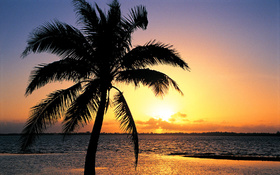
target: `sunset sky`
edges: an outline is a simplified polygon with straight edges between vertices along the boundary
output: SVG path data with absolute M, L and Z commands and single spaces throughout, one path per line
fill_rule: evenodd
M 191 68 L 190 72 L 168 66 L 158 66 L 153 68 L 164 72 L 176 81 L 183 92 L 184 96 L 171 89 L 164 98 L 155 97 L 152 91 L 144 86 L 136 89 L 132 86 L 117 84 L 123 91 L 136 122 L 138 132 L 205 132 L 222 131 L 245 132 L 275 132 L 280 131 L 280 23 L 280 1 L 276 0 L 175 0 L 125 0 L 120 0 L 123 15 L 127 14 L 129 9 L 137 5 L 143 5 L 147 7 L 149 23 L 146 31 L 139 30 L 134 33 L 132 42 L 134 46 L 143 44 L 154 39 L 161 42 L 171 44 L 176 49 Z M 30 108 L 35 105 L 48 94 L 56 89 L 66 88 L 71 83 L 54 83 L 46 86 L 36 91 L 30 96 L 24 96 L 31 70 L 39 64 L 52 62 L 60 58 L 49 54 L 31 54 L 22 60 L 20 56 L 25 47 L 29 33 L 38 26 L 55 19 L 76 26 L 76 18 L 71 0 L 0 0 L 0 133 L 20 133 L 28 116 Z M 109 110 L 105 118 L 102 132 L 120 132 L 118 123 L 114 117 L 113 111 Z M 88 2 L 97 2 L 101 9 L 108 10 L 107 4 L 112 1 L 92 1 Z M 47 130 L 51 132 L 62 132 L 59 124 Z M 91 131 L 92 123 L 78 131 Z

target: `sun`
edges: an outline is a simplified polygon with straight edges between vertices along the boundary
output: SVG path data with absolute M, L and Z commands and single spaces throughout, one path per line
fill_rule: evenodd
M 153 111 L 153 114 L 152 114 L 154 118 L 158 119 L 162 119 L 164 121 L 168 121 L 174 113 L 174 112 L 171 108 L 164 106 L 160 106 L 156 107 Z
M 167 99 L 167 97 L 166 96 L 165 100 L 159 99 L 154 99 L 145 104 L 146 105 L 145 110 L 145 115 L 150 118 L 151 117 L 155 119 L 160 119 L 163 121 L 172 122 L 172 120 L 170 120 L 174 114 L 176 114 L 178 111 L 178 105 L 175 99 Z

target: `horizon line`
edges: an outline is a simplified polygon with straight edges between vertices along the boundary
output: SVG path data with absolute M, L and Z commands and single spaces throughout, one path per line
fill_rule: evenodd
M 137 133 L 140 135 L 181 135 L 206 135 L 210 136 L 212 135 L 216 136 L 220 135 L 223 136 L 228 136 L 233 135 L 231 136 L 236 136 L 241 135 L 239 136 L 246 135 L 256 135 L 254 136 L 261 135 L 273 135 L 280 136 L 280 131 L 274 132 L 275 133 L 261 132 L 222 132 L 216 131 L 214 132 L 173 132 L 157 133 L 151 132 L 147 132 Z M 67 133 L 67 134 L 59 132 L 60 133 L 55 132 L 43 133 L 36 134 L 39 135 L 84 135 L 91 134 L 91 132 L 87 131 L 89 132 L 79 132 Z M 102 132 L 99 134 L 106 135 L 129 135 L 128 133 L 114 132 Z M 22 135 L 22 133 L 0 133 L 0 135 Z

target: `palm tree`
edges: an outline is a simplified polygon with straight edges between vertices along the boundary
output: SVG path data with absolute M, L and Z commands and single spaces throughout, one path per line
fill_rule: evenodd
M 121 90 L 114 85 L 118 82 L 130 84 L 131 83 L 138 87 L 141 84 L 152 89 L 156 96 L 164 96 L 168 91 L 169 87 L 174 87 L 178 92 L 182 93 L 175 81 L 165 74 L 149 68 L 151 66 L 161 64 L 167 64 L 179 67 L 185 70 L 189 69 L 188 65 L 183 61 L 171 45 L 160 43 L 155 41 L 151 41 L 142 46 L 137 46 L 133 48 L 131 44 L 131 35 L 137 29 L 146 29 L 148 23 L 147 16 L 147 12 L 145 6 L 136 6 L 130 10 L 128 17 L 122 17 L 120 9 L 120 4 L 115 0 L 110 4 L 107 14 L 102 11 L 97 4 L 92 5 L 84 0 L 74 0 L 73 2 L 78 18 L 78 23 L 82 26 L 81 30 L 62 22 L 56 20 L 52 22 L 38 27 L 32 32 L 27 42 L 27 46 L 23 52 L 21 57 L 25 57 L 31 53 L 37 53 L 46 52 L 60 56 L 60 60 L 47 64 L 40 64 L 31 72 L 29 85 L 26 90 L 26 95 L 30 95 L 35 90 L 49 83 L 57 81 L 72 81 L 73 85 L 66 89 L 57 90 L 49 95 L 37 105 L 31 109 L 31 114 L 22 132 L 21 141 L 21 146 L 22 150 L 26 150 L 35 140 L 38 134 L 43 132 L 46 128 L 63 118 L 63 132 L 66 134 L 75 131 L 78 126 L 82 126 L 90 122 L 95 119 L 89 143 L 85 163 L 85 174 L 95 174 L 95 162 L 96 152 L 104 115 L 109 107 L 109 103 L 111 100 L 116 115 L 116 119 L 120 121 L 120 127 L 130 135 L 134 145 L 135 161 L 135 165 L 137 165 L 139 149 L 137 129 L 130 110 Z M 110 100 L 110 95 L 111 90 L 115 91 L 114 99 Z

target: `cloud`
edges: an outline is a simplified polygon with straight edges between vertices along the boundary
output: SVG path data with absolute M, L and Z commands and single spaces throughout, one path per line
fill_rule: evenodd
M 191 122 L 178 123 L 178 122 L 163 121 L 162 119 L 157 119 L 151 118 L 147 121 L 137 121 L 136 124 L 139 132 L 155 132 L 159 129 L 163 132 L 217 132 L 215 131 L 222 132 L 257 132 L 261 132 L 274 133 L 280 130 L 280 127 L 276 125 L 247 125 L 237 126 L 228 124 L 216 123 L 211 123 L 206 121 L 202 119 Z
M 197 123 L 205 122 L 205 120 L 201 119 L 193 121 Z
M 140 129 L 148 130 L 159 129 L 160 127 L 162 121 L 163 123 L 162 119 L 159 119 L 151 118 L 147 121 L 138 121 L 136 122 L 137 128 L 139 125 Z
M 172 115 L 171 117 L 175 117 L 186 118 L 187 116 L 187 114 L 184 114 L 179 112 L 177 113 Z
M 228 123 L 223 122 L 217 123 L 211 123 L 202 119 L 193 121 L 183 122 L 182 123 L 182 119 L 187 119 L 186 115 L 178 113 L 179 114 L 173 115 L 172 119 L 176 119 L 176 122 L 169 121 L 165 121 L 161 119 L 150 118 L 146 121 L 136 121 L 136 126 L 139 133 L 147 133 L 160 131 L 163 132 L 213 132 L 242 132 L 246 133 L 247 132 L 251 133 L 255 132 L 260 133 L 275 133 L 280 130 L 280 126 L 276 124 L 274 125 L 272 124 L 268 125 L 263 124 L 255 125 L 232 125 Z M 16 121 L 10 122 L 0 121 L 0 134 L 15 133 L 21 133 L 22 130 L 26 122 L 22 122 Z M 108 120 L 104 121 L 101 132 L 106 132 L 110 133 L 119 132 L 124 132 L 119 129 L 120 123 L 115 120 Z M 58 133 L 62 131 L 62 127 L 60 122 L 59 122 L 48 129 L 46 132 L 54 132 Z M 87 131 L 91 132 L 93 126 L 93 122 L 89 124 L 79 128 L 77 132 L 87 132 Z M 177 118 L 174 117 L 177 116 Z
M 184 114 L 179 112 L 177 113 L 176 113 L 172 115 L 171 116 L 169 120 L 170 122 L 181 121 L 189 121 L 189 119 L 187 119 L 187 114 Z

